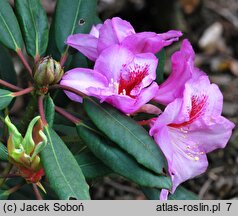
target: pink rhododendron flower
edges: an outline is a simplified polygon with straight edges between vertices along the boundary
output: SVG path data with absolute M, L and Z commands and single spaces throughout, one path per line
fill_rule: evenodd
M 75 48 L 90 59 L 90 60 L 95 61 L 102 51 L 111 46 L 117 44 L 122 45 L 130 50 L 134 53 L 148 53 L 146 52 L 156 53 L 160 51 L 164 47 L 169 45 L 173 42 L 178 40 L 178 38 L 183 34 L 179 31 L 172 30 L 162 34 L 157 34 L 153 32 L 146 32 L 136 33 L 134 29 L 129 22 L 117 17 L 111 19 L 107 19 L 103 24 L 98 24 L 92 28 L 89 34 L 77 34 L 71 35 L 67 38 L 66 43 L 71 46 Z
M 199 70 L 199 69 L 194 66 L 195 54 L 191 45 L 187 39 L 184 39 L 181 45 L 181 49 L 173 54 L 171 58 L 172 66 L 172 71 L 170 75 L 167 80 L 160 85 L 159 88 L 158 92 L 154 100 L 164 105 L 166 105 L 173 101 L 178 97 L 182 97 L 186 82 L 193 77 L 194 78 L 195 78 L 203 74 L 205 74 Z
M 185 84 L 185 88 L 182 97 L 176 99 L 166 107 L 163 113 L 156 120 L 150 131 L 150 135 L 152 135 L 167 159 L 169 168 L 169 172 L 172 178 L 173 186 L 171 193 L 173 193 L 179 184 L 204 172 L 208 165 L 206 154 L 218 148 L 224 148 L 230 137 L 234 124 L 225 118 L 221 116 L 223 101 L 222 95 L 216 84 L 210 84 L 208 77 L 203 75 L 195 79 L 191 79 Z M 168 195 L 169 191 L 163 189 L 161 193 L 161 199 L 166 199 Z
M 125 113 L 132 113 L 136 111 L 153 98 L 158 90 L 158 85 L 154 81 L 156 77 L 156 69 L 158 61 L 154 54 L 148 53 L 135 54 L 123 46 L 117 45 L 113 45 L 109 48 L 104 50 L 95 62 L 94 70 L 82 68 L 76 68 L 69 71 L 62 78 L 61 84 L 64 85 L 70 86 L 81 91 L 90 96 L 98 97 L 102 101 L 100 102 L 106 101 L 120 110 Z M 82 98 L 72 93 L 66 92 L 69 98 L 75 101 L 81 102 Z

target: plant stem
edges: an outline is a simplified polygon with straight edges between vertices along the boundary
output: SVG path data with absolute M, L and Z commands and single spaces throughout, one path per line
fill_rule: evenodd
M 9 195 L 15 192 L 21 188 L 24 184 L 19 184 L 13 187 L 8 190 Z
M 32 184 L 35 196 L 37 200 L 43 200 L 43 199 L 40 193 L 36 184 Z
M 65 51 L 61 57 L 60 61 L 60 65 L 63 66 L 65 63 L 68 57 L 68 51 L 69 47 L 67 47 Z
M 13 166 L 12 164 L 8 163 L 5 169 L 4 170 L 2 175 L 5 176 L 7 176 L 10 172 Z M 1 188 L 3 184 L 4 184 L 6 179 L 8 178 L 6 177 L 2 178 L 0 178 L 0 188 Z
M 27 88 L 17 92 L 12 93 L 12 96 L 16 97 L 24 95 L 29 93 L 33 91 L 34 89 L 34 87 L 29 87 Z
M 61 108 L 57 106 L 55 106 L 55 111 L 62 115 L 63 116 L 70 121 L 75 124 L 77 124 L 81 122 L 81 120 L 72 115 Z
M 20 126 L 19 127 L 22 134 L 24 134 L 28 126 L 28 125 L 33 118 L 37 109 L 37 99 L 35 95 L 33 95 L 30 100 L 30 101 L 27 106 L 25 113 L 20 123 Z
M 22 177 L 20 175 L 16 174 L 8 174 L 6 175 L 0 175 L 0 178 L 9 178 Z
M 79 96 L 83 97 L 87 97 L 87 95 L 76 89 L 65 85 L 56 84 L 54 85 L 49 87 L 49 89 L 62 89 L 73 93 Z
M 35 57 L 34 61 L 35 61 L 36 64 L 38 62 L 40 58 L 39 54 L 38 53 Z
M 44 126 L 48 125 L 46 118 L 45 119 L 44 107 L 43 103 L 44 99 L 44 95 L 41 95 L 38 99 L 38 107 L 42 122 Z
M 17 51 L 16 51 L 24 66 L 27 70 L 30 76 L 32 76 L 32 70 L 24 56 L 21 49 L 17 49 Z
M 19 87 L 18 87 L 7 82 L 1 79 L 0 80 L 0 85 L 4 86 L 10 89 L 15 91 L 19 91 L 23 89 Z

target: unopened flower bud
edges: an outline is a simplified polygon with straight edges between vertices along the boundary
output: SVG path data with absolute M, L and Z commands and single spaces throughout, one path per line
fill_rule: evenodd
M 17 128 L 11 122 L 8 116 L 5 118 L 5 122 L 8 128 L 9 132 L 9 136 L 7 144 L 8 150 L 9 161 L 17 167 L 19 171 L 21 176 L 26 179 L 27 182 L 32 183 L 38 183 L 44 174 L 44 170 L 42 166 L 40 157 L 39 153 L 43 150 L 47 143 L 47 138 L 43 131 L 44 130 L 42 122 L 39 116 L 35 117 L 30 123 L 27 129 L 26 133 L 24 137 L 20 134 Z
M 40 60 L 35 66 L 33 73 L 34 79 L 36 84 L 40 86 L 47 86 L 55 84 L 60 80 L 64 72 L 64 71 L 59 62 L 55 61 L 53 58 L 48 56 Z

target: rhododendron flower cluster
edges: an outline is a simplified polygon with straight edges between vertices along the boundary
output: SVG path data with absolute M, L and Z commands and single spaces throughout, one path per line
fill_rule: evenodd
M 126 114 L 132 114 L 139 110 L 144 105 L 152 100 L 166 106 L 163 112 L 156 118 L 151 119 L 150 123 L 151 127 L 149 132 L 156 142 L 164 154 L 168 162 L 169 174 L 172 179 L 173 186 L 171 191 L 163 189 L 161 192 L 161 199 L 167 199 L 169 192 L 174 194 L 175 188 L 183 182 L 204 172 L 208 165 L 206 154 L 218 148 L 224 148 L 229 140 L 234 124 L 225 118 L 221 116 L 223 103 L 223 97 L 217 85 L 210 83 L 208 76 L 194 65 L 195 54 L 189 41 L 185 39 L 181 45 L 181 49 L 173 54 L 171 58 L 172 68 L 172 72 L 166 81 L 159 85 L 155 82 L 157 65 L 160 60 L 156 58 L 155 54 L 165 47 L 178 40 L 181 35 L 181 31 L 170 31 L 162 34 L 158 34 L 151 32 L 146 32 L 136 33 L 132 26 L 127 22 L 118 18 L 114 18 L 105 21 L 104 24 L 99 24 L 93 27 L 89 34 L 78 34 L 69 36 L 66 42 L 69 45 L 77 49 L 91 60 L 96 62 L 93 69 L 77 68 L 70 70 L 63 76 L 61 84 L 75 88 L 88 95 L 98 98 L 102 102 L 107 102 Z M 72 93 L 65 91 L 69 98 L 75 101 L 82 102 L 82 98 Z
M 77 49 L 90 59 L 95 61 L 95 65 L 93 70 L 81 68 L 76 68 L 67 72 L 63 78 L 61 84 L 70 86 L 80 90 L 88 95 L 98 97 L 102 101 L 106 101 L 119 109 L 123 112 L 129 114 L 137 111 L 140 107 L 148 102 L 156 96 L 158 86 L 154 81 L 156 78 L 156 69 L 158 61 L 154 54 L 161 50 L 164 47 L 169 45 L 174 41 L 178 40 L 179 36 L 181 36 L 181 32 L 177 31 L 172 31 L 162 34 L 158 34 L 151 32 L 136 33 L 131 25 L 127 22 L 118 18 L 114 18 L 111 20 L 106 20 L 103 25 L 100 24 L 93 28 L 89 34 L 78 34 L 69 36 L 66 42 L 71 46 Z M 81 102 L 81 98 L 71 93 L 66 94 L 73 100 Z

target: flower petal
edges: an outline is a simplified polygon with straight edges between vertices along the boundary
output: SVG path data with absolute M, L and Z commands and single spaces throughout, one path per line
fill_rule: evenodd
M 180 37 L 183 35 L 181 31 L 174 30 L 170 30 L 170 31 L 163 33 L 157 35 L 162 38 L 164 41 L 165 39 L 166 46 L 170 45 L 172 42 L 177 41 L 179 40 L 179 36 Z
M 204 150 L 202 145 L 198 145 L 197 140 L 190 139 L 190 133 L 184 134 L 184 131 L 179 129 L 169 128 L 170 138 L 172 145 L 171 147 L 173 150 L 172 164 L 169 165 L 171 175 L 173 184 L 172 193 L 175 191 L 177 186 L 183 182 L 187 180 L 195 177 L 205 172 L 207 168 L 208 164 L 207 158 Z
M 106 78 L 101 74 L 96 71 L 90 70 L 91 69 L 80 68 L 76 68 L 67 72 L 63 77 L 60 83 L 62 85 L 64 85 L 69 86 L 78 90 L 90 96 L 90 92 L 86 89 L 92 86 L 96 88 L 100 88 L 103 89 L 107 87 L 108 86 L 108 82 Z M 82 98 L 79 96 L 70 92 L 66 91 L 65 90 L 66 95 L 72 100 L 79 102 L 82 102 Z
M 181 115 L 180 116 L 181 109 L 183 102 L 181 98 L 178 98 L 167 106 L 164 111 L 158 118 L 154 123 L 150 130 L 150 135 L 153 136 L 159 131 L 166 125 L 173 123 L 179 124 L 187 120 L 187 116 Z
M 128 36 L 122 41 L 122 45 L 126 47 L 135 53 L 141 53 L 148 52 L 155 53 L 159 52 L 162 48 L 171 44 L 172 42 L 177 41 L 182 34 L 180 31 L 169 31 L 169 32 L 161 34 L 157 34 L 153 32 L 143 32 L 135 34 Z
M 169 190 L 165 189 L 162 189 L 160 193 L 160 200 L 167 200 L 169 194 Z
M 136 98 L 132 98 L 126 95 L 118 95 L 104 96 L 102 95 L 97 97 L 101 99 L 101 102 L 105 101 L 110 104 L 112 105 L 124 113 L 129 114 L 133 113 L 140 109 L 141 107 L 152 99 L 156 93 L 158 87 L 156 83 L 152 83 L 149 87 L 142 89 L 141 93 Z
M 157 92 L 158 90 L 158 86 L 156 82 L 153 82 L 150 86 L 142 89 L 140 93 L 136 98 L 137 101 L 136 102 L 135 106 L 139 108 L 135 109 L 134 110 L 133 112 L 137 111 L 137 110 L 152 99 Z
M 195 79 L 193 78 L 186 82 L 182 98 L 178 98 L 169 104 L 167 106 L 162 114 L 157 119 L 152 126 L 150 133 L 158 144 L 168 160 L 169 170 L 173 184 L 173 192 L 179 184 L 204 172 L 207 166 L 207 162 L 206 153 L 207 153 L 216 149 L 225 147 L 231 135 L 231 132 L 234 127 L 233 123 L 221 116 L 222 98 L 221 92 L 216 85 L 211 84 L 207 76 L 201 75 Z M 165 191 L 162 197 L 163 198 L 167 197 Z
M 71 35 L 67 38 L 66 43 L 67 44 L 72 47 L 78 50 L 79 51 L 91 60 L 94 61 L 97 59 L 98 55 L 97 47 L 98 41 L 98 40 L 95 36 L 88 34 L 73 34 L 75 35 Z M 92 34 L 96 34 L 95 32 Z
M 192 76 L 196 76 L 197 77 L 203 74 L 204 73 L 200 71 L 194 67 L 194 64 L 195 54 L 190 43 L 189 44 L 188 40 L 183 40 L 180 51 L 178 51 L 173 54 L 171 59 L 172 63 L 172 71 L 170 75 L 166 81 L 159 86 L 159 90 L 157 96 L 156 94 L 155 100 L 160 103 L 166 105 L 173 101 L 175 98 L 182 97 L 185 84 Z
M 125 48 L 121 46 L 117 45 L 114 45 L 109 48 L 105 49 L 100 55 L 96 61 L 95 64 L 94 69 L 104 75 L 110 82 L 112 78 L 114 82 L 115 81 L 119 81 L 120 75 L 120 73 L 123 67 L 123 65 L 126 65 L 131 62 L 134 58 L 134 56 L 132 52 Z
M 98 24 L 95 26 L 94 24 L 89 34 L 97 38 L 99 38 L 99 31 L 102 26 L 102 24 Z
M 160 108 L 154 105 L 150 104 L 146 104 L 144 105 L 138 110 L 133 114 L 140 113 L 145 113 L 157 115 L 161 114 L 162 112 Z M 146 121 L 148 120 L 143 120 Z
M 208 153 L 216 149 L 220 148 L 224 148 L 227 144 L 229 139 L 230 139 L 232 133 L 232 129 L 236 126 L 232 122 L 221 116 L 220 116 L 216 118 L 215 117 L 211 117 L 207 119 L 202 118 L 190 125 L 189 130 L 189 138 L 192 140 L 196 140 L 197 144 L 201 145 L 206 153 Z
M 221 92 L 216 84 L 211 84 L 207 75 L 202 75 L 198 77 L 190 79 L 185 85 L 184 96 L 184 110 L 191 106 L 191 98 L 194 97 L 198 98 L 201 97 L 206 96 L 207 98 L 206 106 L 206 110 L 203 114 L 203 116 L 208 116 L 206 117 L 215 116 L 220 116 L 222 112 L 223 100 L 223 96 Z
M 130 64 L 128 64 L 126 68 L 130 71 L 130 73 L 136 72 L 142 70 L 140 71 L 146 70 L 147 72 L 147 73 L 143 79 L 142 78 L 141 84 L 135 86 L 130 93 L 131 95 L 135 96 L 139 94 L 142 88 L 149 86 L 156 78 L 156 70 L 158 62 L 158 60 L 155 55 L 154 55 L 151 53 L 140 53 L 142 54 L 136 54 L 133 60 Z
M 171 192 L 173 193 L 178 185 L 187 180 L 203 173 L 206 169 L 208 165 L 206 154 L 201 146 L 197 145 L 196 140 L 192 140 L 187 137 L 184 137 L 184 133 L 178 129 L 165 127 L 155 134 L 154 138 L 156 142 L 159 146 L 163 152 L 168 162 L 170 175 L 171 175 L 173 184 L 172 190 Z M 159 119 L 162 121 L 162 118 Z
M 100 29 L 99 31 L 100 33 L 98 45 L 98 51 L 101 52 L 108 47 L 115 44 L 120 44 L 123 39 L 128 36 L 132 34 L 135 34 L 134 28 L 132 27 L 130 23 L 118 17 L 114 17 L 114 18 L 106 20 L 103 25 Z

